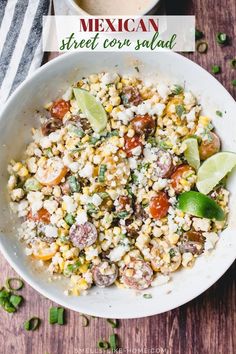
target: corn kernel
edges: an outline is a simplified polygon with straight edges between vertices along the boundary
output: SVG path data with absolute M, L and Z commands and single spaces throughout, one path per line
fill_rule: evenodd
M 27 168 L 24 166 L 18 171 L 18 175 L 21 177 L 25 177 L 28 176 L 29 173 Z
M 87 143 L 85 142 L 89 141 L 89 136 L 87 135 L 85 136 L 81 139 L 82 144 L 83 143 Z
M 200 116 L 199 119 L 199 123 L 203 125 L 203 126 L 207 126 L 209 124 L 210 120 L 210 118 L 206 116 Z
M 86 273 L 88 269 L 88 264 L 84 264 L 79 267 L 79 271 L 82 273 Z
M 13 166 L 13 171 L 16 172 L 18 172 L 22 167 L 23 166 L 22 163 L 18 162 Z
M 106 112 L 111 113 L 113 109 L 113 106 L 111 104 L 105 107 Z

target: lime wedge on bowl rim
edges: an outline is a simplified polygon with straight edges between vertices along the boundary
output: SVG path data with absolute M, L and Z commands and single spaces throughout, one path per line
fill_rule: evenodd
M 190 192 L 185 192 L 180 195 L 178 199 L 178 206 L 176 207 L 182 211 L 190 214 L 194 216 L 221 221 L 225 219 L 225 214 L 221 207 L 212 199 L 205 195 L 201 193 L 193 191 L 188 191 Z
M 96 98 L 87 91 L 83 89 L 78 88 L 74 88 L 73 91 L 77 102 L 79 107 L 84 115 L 86 116 L 89 121 L 91 125 L 93 130 L 97 133 L 99 133 L 105 129 L 107 124 L 107 116 L 106 112 L 104 108 L 100 102 L 96 100 Z
M 195 169 L 197 171 L 200 166 L 200 159 L 198 146 L 198 142 L 196 138 L 188 138 L 182 142 L 187 146 L 187 147 L 185 151 L 184 150 L 184 155 L 189 165 Z
M 196 184 L 198 191 L 204 194 L 208 194 L 227 174 L 236 166 L 236 153 L 230 152 L 219 152 L 210 157 L 206 160 L 203 163 L 199 169 L 197 175 L 197 182 Z

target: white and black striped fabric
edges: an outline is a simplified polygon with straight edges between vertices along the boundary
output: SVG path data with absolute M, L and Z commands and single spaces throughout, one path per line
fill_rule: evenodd
M 43 55 L 41 38 L 42 36 L 42 28 L 43 16 L 49 14 L 50 8 L 50 0 L 0 0 L 0 109 L 4 103 L 17 86 L 41 64 Z

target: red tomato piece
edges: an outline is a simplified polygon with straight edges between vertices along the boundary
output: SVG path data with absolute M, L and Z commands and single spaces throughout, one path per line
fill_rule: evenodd
M 150 204 L 149 208 L 151 216 L 155 219 L 159 219 L 163 218 L 167 215 L 169 207 L 170 206 L 169 201 L 167 195 L 164 191 L 160 191 L 157 195 L 151 198 Z
M 70 109 L 70 102 L 68 101 L 62 100 L 64 99 L 60 99 L 55 101 L 54 101 L 52 106 L 50 110 L 52 117 L 59 119 L 63 119 L 65 115 Z
M 171 176 L 171 185 L 177 194 L 181 192 L 183 188 L 180 182 L 183 177 L 184 173 L 189 172 L 194 172 L 194 171 L 191 166 L 187 165 L 181 165 L 177 167 L 175 171 Z
M 46 209 L 42 208 L 41 209 L 36 212 L 38 213 L 32 214 L 32 211 L 29 212 L 27 218 L 35 221 L 42 222 L 46 224 L 49 224 L 50 222 L 50 215 L 48 211 Z
M 126 153 L 128 158 L 129 157 L 133 156 L 132 150 L 137 147 L 140 146 L 142 148 L 143 145 L 142 142 L 141 136 L 137 135 L 134 135 L 132 138 L 125 135 L 124 140 L 125 138 L 125 143 L 124 150 Z

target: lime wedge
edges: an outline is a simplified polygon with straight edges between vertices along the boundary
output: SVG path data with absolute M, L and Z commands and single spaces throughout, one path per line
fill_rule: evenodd
M 199 169 L 197 175 L 197 182 L 196 184 L 198 191 L 204 194 L 208 194 L 227 174 L 236 166 L 236 154 L 231 152 L 220 152 L 215 154 L 203 162 L 203 163 Z
M 91 125 L 93 130 L 97 133 L 101 132 L 102 131 L 106 128 L 107 122 L 107 115 L 101 103 L 96 100 L 96 98 L 87 91 L 82 89 L 76 88 L 74 88 L 73 91 L 77 102 L 82 112 L 87 118 L 89 121 Z
M 188 213 L 195 216 L 209 219 L 213 219 L 221 221 L 224 220 L 225 216 L 224 212 L 220 206 L 212 199 L 205 195 L 201 193 L 193 191 L 188 191 L 190 192 L 185 192 L 179 196 L 178 203 L 178 208 L 184 212 Z
M 189 165 L 195 169 L 197 171 L 200 166 L 200 159 L 199 155 L 198 142 L 196 138 L 189 138 L 185 140 L 184 140 L 183 144 L 186 144 L 187 147 L 185 151 L 184 150 L 184 155 Z

